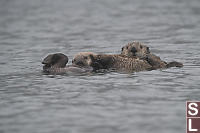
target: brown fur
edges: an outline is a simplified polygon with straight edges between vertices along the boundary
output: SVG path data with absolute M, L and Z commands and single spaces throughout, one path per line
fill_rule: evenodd
M 151 53 L 150 52 L 149 49 L 150 48 L 146 46 L 139 42 L 133 41 L 135 42 L 129 43 L 123 47 L 122 48 L 121 54 L 129 57 L 134 57 L 145 58 L 147 54 Z
M 56 74 L 69 73 L 82 73 L 91 71 L 94 69 L 88 68 L 90 67 L 84 68 L 80 68 L 79 66 L 73 65 L 74 66 L 70 65 L 66 66 L 66 65 L 68 62 L 68 57 L 65 55 L 61 53 L 57 53 L 53 54 L 50 54 L 45 58 L 44 59 L 42 62 L 43 65 L 44 63 L 43 70 L 44 72 Z
M 129 57 L 137 57 L 141 59 L 146 60 L 152 67 L 152 69 L 164 68 L 175 67 L 182 67 L 183 65 L 184 64 L 174 61 L 175 62 L 170 62 L 168 63 L 160 59 L 161 58 L 151 53 L 150 54 L 150 50 L 149 47 L 148 47 L 143 44 L 139 42 L 131 42 L 133 43 L 129 43 L 122 48 L 121 54 L 126 56 Z
M 73 64 L 83 66 L 91 66 L 95 69 L 97 70 L 100 69 L 114 69 L 118 71 L 126 71 L 130 72 L 136 71 L 149 70 L 151 69 L 151 65 L 148 64 L 147 61 L 143 60 L 141 60 L 138 58 L 131 58 L 121 55 L 113 55 L 101 54 L 97 54 L 89 52 L 80 52 L 82 53 L 78 53 L 74 58 L 72 62 Z

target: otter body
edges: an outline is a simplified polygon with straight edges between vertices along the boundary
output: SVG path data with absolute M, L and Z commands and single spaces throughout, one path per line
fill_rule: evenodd
M 65 55 L 61 53 L 57 53 L 55 54 L 51 54 L 46 57 L 42 62 L 43 65 L 44 63 L 43 70 L 44 72 L 54 74 L 61 74 L 68 73 L 66 74 L 73 73 L 83 73 L 90 72 L 92 71 L 92 67 L 88 67 L 82 68 L 76 65 L 70 65 L 66 66 L 66 65 L 68 62 L 68 57 Z
M 146 61 L 145 60 L 141 60 L 138 58 L 130 58 L 119 54 L 114 55 L 102 54 L 97 54 L 89 52 L 80 52 L 82 53 L 78 53 L 74 58 L 72 62 L 75 65 L 86 66 L 90 66 L 94 68 L 95 70 L 102 69 L 113 69 L 118 71 L 122 71 L 135 72 L 140 71 L 147 70 L 151 69 L 151 65 Z
M 65 66 L 68 62 L 68 57 L 65 55 L 61 53 L 51 54 L 46 57 L 43 61 L 42 63 L 44 64 L 43 69 L 44 72 L 57 74 L 66 73 L 83 73 L 95 71 L 101 69 L 113 69 L 117 71 L 134 72 L 142 71 L 147 70 L 152 70 L 161 68 L 178 67 L 182 67 L 183 65 L 182 63 L 174 61 L 168 63 L 162 60 L 157 56 L 151 53 L 148 47 L 141 43 L 137 42 L 133 42 L 126 45 L 122 48 L 121 54 L 98 54 L 90 52 L 81 52 L 76 55 L 72 61 L 72 65 Z
M 83 73 L 92 72 L 93 71 L 92 67 L 85 68 L 81 68 L 77 66 L 78 67 L 74 66 L 67 66 L 63 68 L 58 67 L 54 68 L 56 67 L 53 67 L 46 69 L 43 70 L 44 72 L 54 74 L 67 74 L 76 73 L 78 74 L 81 73 L 79 74 Z
M 150 54 L 150 50 L 149 47 L 148 47 L 143 44 L 139 42 L 131 42 L 133 43 L 129 43 L 123 47 L 122 48 L 121 54 L 128 57 L 137 57 L 143 60 L 146 60 L 152 67 L 152 69 L 166 68 L 173 67 L 182 67 L 183 65 L 182 63 L 178 62 L 175 61 L 171 62 L 168 63 L 160 59 L 161 58 L 151 53 Z
M 138 58 L 131 58 L 125 57 L 121 55 L 107 55 L 101 54 L 103 55 L 97 55 L 94 59 L 100 64 L 101 64 L 103 69 L 115 69 L 121 71 L 132 71 L 136 72 L 146 70 L 150 70 L 151 68 L 151 66 L 146 62 L 148 61 L 141 60 Z

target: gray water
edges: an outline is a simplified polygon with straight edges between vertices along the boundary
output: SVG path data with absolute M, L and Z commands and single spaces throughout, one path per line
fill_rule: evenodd
M 186 124 L 185 119 L 185 101 L 190 100 L 200 100 L 200 59 L 200 1 L 198 0 L 129 0 L 1 0 L 0 3 L 0 133 L 109 133 L 184 133 Z M 103 74 L 91 74 L 82 76 L 68 75 L 46 75 L 41 72 L 42 68 L 41 62 L 44 57 L 51 53 L 61 52 L 66 54 L 71 60 L 76 53 L 84 51 L 88 51 L 100 53 L 108 53 L 112 54 L 120 52 L 122 46 L 134 40 L 136 40 L 144 43 L 150 47 L 152 52 L 166 61 L 171 61 L 175 60 L 184 63 L 184 68 L 173 68 L 161 70 L 146 71 L 129 74 L 112 72 Z

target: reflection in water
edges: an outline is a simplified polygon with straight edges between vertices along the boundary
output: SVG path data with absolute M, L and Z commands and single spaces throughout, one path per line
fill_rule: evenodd
M 83 132 L 87 133 L 100 132 L 137 132 L 144 133 L 148 132 L 153 133 L 182 133 L 185 129 L 185 100 L 199 100 L 199 68 L 200 42 L 199 38 L 200 34 L 199 25 L 200 20 L 199 15 L 200 2 L 197 0 L 190 1 L 184 0 L 180 1 L 176 0 L 170 0 L 166 1 L 156 0 L 147 1 L 141 0 L 130 1 L 118 0 L 109 0 L 94 1 L 86 0 L 82 1 L 62 0 L 57 1 L 49 0 L 42 1 L 38 0 L 20 0 L 16 1 L 12 0 L 0 0 L 0 7 L 0 97 L 0 132 L 24 133 L 31 132 Z M 175 60 L 185 63 L 183 68 L 173 68 L 162 70 L 147 71 L 129 74 L 110 72 L 92 74 L 80 76 L 72 75 L 46 75 L 41 72 L 42 68 L 41 60 L 50 53 L 63 52 L 71 59 L 78 52 L 90 51 L 100 53 L 119 53 L 122 46 L 133 40 L 137 40 L 145 43 L 150 47 L 152 52 L 159 56 L 164 60 L 169 61 Z

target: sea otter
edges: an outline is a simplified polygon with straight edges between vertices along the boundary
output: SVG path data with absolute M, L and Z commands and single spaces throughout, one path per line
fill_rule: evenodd
M 183 64 L 179 62 L 173 61 L 168 63 L 160 59 L 161 58 L 151 53 L 149 47 L 148 47 L 143 44 L 139 42 L 135 42 L 135 41 L 131 43 L 129 43 L 123 47 L 122 48 L 121 54 L 128 57 L 137 57 L 141 59 L 146 60 L 152 67 L 152 69 L 166 68 L 173 67 L 183 67 Z
M 54 54 L 50 54 L 45 58 L 44 59 L 42 62 L 43 65 L 44 63 L 43 70 L 44 72 L 49 73 L 55 74 L 72 73 L 83 73 L 92 71 L 92 67 L 82 67 L 75 65 L 70 65 L 66 66 L 66 65 L 68 62 L 68 57 L 65 55 L 61 53 L 56 53 Z
M 113 69 L 119 71 L 132 72 L 136 72 L 146 70 L 150 70 L 152 66 L 145 60 L 142 60 L 136 57 L 135 58 L 131 58 L 118 54 L 113 55 L 109 54 L 98 54 L 90 52 L 81 52 L 77 54 L 72 61 L 72 64 L 80 66 L 89 66 L 93 67 L 94 70 L 105 69 Z

